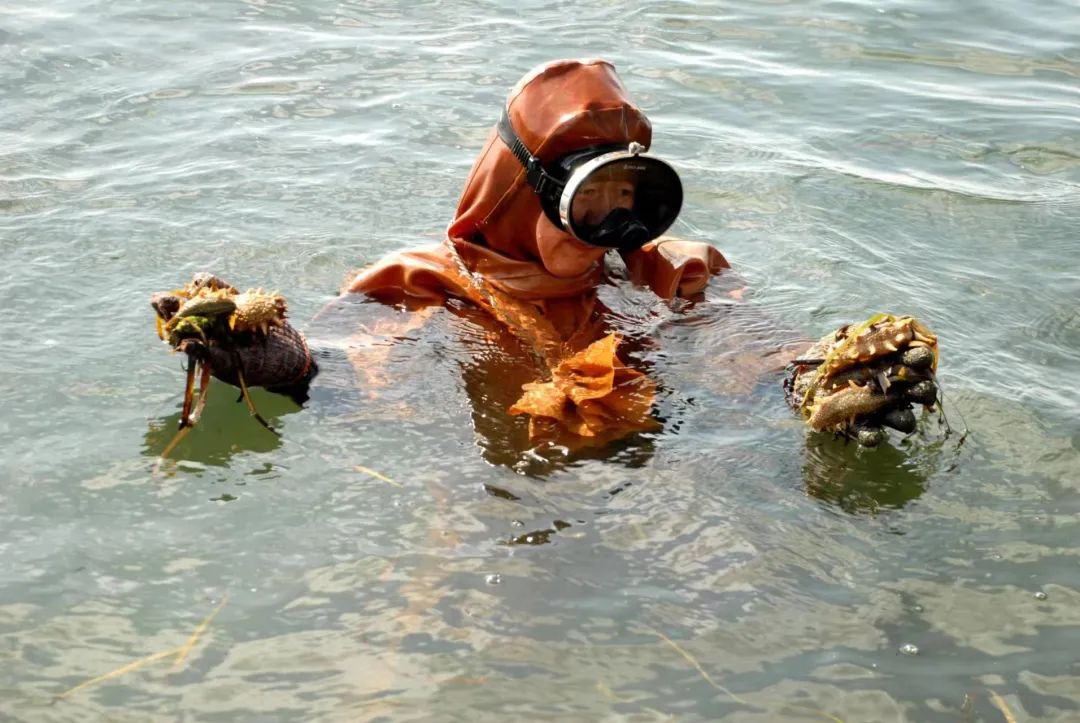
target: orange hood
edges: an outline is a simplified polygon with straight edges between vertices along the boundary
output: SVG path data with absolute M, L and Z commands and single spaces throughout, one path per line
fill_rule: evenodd
M 579 294 L 595 286 L 602 274 L 603 248 L 589 246 L 554 225 L 543 212 L 540 201 L 527 182 L 524 168 L 493 129 L 467 180 L 448 237 L 466 267 L 519 299 L 560 298 Z M 511 91 L 506 105 L 513 127 L 532 154 L 547 164 L 567 153 L 592 146 L 638 142 L 647 148 L 651 141 L 651 125 L 642 111 L 630 101 L 611 64 L 602 60 L 564 60 L 543 65 L 525 76 Z
M 605 249 L 585 244 L 554 225 L 545 215 L 538 197 L 527 183 L 525 170 L 493 128 L 470 173 L 445 241 L 434 248 L 394 254 L 354 275 L 344 289 L 390 301 L 408 297 L 439 304 L 449 296 L 471 297 L 477 279 L 516 300 L 536 302 L 585 296 L 603 282 Z M 647 148 L 651 141 L 651 125 L 642 112 L 630 101 L 611 64 L 601 60 L 580 61 L 566 60 L 545 64 L 524 77 L 510 93 L 506 108 L 517 135 L 542 162 L 549 163 L 567 153 L 599 145 L 638 143 Z M 632 282 L 649 287 L 662 298 L 695 295 L 704 289 L 710 276 L 729 266 L 721 253 L 708 244 L 661 237 L 624 256 Z M 462 275 L 462 265 L 470 274 Z

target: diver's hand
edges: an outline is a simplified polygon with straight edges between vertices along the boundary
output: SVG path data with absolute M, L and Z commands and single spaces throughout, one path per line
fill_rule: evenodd
M 317 369 L 303 335 L 286 322 L 280 326 L 271 326 L 266 333 L 250 333 L 234 336 L 227 344 L 211 339 L 208 343 L 198 339 L 186 339 L 178 349 L 189 354 L 192 358 L 207 365 L 213 376 L 226 383 L 240 387 L 241 381 L 249 387 L 260 386 L 268 388 L 293 386 L 308 381 Z
M 204 363 L 214 377 L 234 386 L 286 387 L 300 384 L 310 379 L 316 368 L 303 335 L 291 326 L 285 318 L 286 310 L 285 300 L 277 295 L 251 291 L 239 295 L 237 289 L 213 274 L 200 271 L 183 288 L 154 294 L 150 302 L 157 316 L 158 335 L 175 349 L 187 354 L 194 361 Z
M 192 361 L 206 365 L 213 376 L 221 381 L 234 386 L 239 386 L 239 377 L 243 367 L 243 360 L 235 349 L 227 349 L 213 342 L 205 343 L 197 339 L 186 339 L 177 347 L 177 351 L 187 354 Z
M 788 402 L 815 431 L 830 431 L 856 439 L 862 445 L 872 447 L 884 440 L 886 427 L 910 435 L 917 427 L 916 406 L 930 407 L 938 401 L 938 390 L 935 378 L 936 360 L 936 337 L 909 317 L 875 317 L 851 332 L 848 325 L 825 337 L 798 356 L 789 366 L 785 386 Z
M 915 431 L 917 424 L 916 414 L 914 410 L 915 405 L 924 405 L 929 406 L 935 403 L 937 398 L 937 387 L 934 379 L 927 379 L 904 389 L 893 395 L 894 400 L 878 411 L 868 415 L 855 417 L 852 430 L 857 441 L 863 446 L 874 447 L 884 440 L 885 435 L 884 428 L 890 428 L 905 434 L 909 434 Z
M 938 400 L 938 388 L 933 375 L 926 370 L 900 365 L 885 365 L 876 369 L 869 367 L 854 370 L 849 374 L 864 381 L 861 386 L 868 390 L 864 395 L 851 394 L 848 389 L 840 389 L 845 394 L 850 394 L 852 399 L 845 403 L 841 397 L 827 396 L 818 403 L 828 403 L 832 399 L 838 399 L 836 416 L 827 418 L 834 421 L 845 419 L 850 422 L 861 441 L 864 437 L 868 443 L 877 435 L 867 431 L 887 427 L 907 434 L 914 431 L 916 424 L 915 407 L 920 406 L 932 407 Z M 795 372 L 785 384 L 789 401 L 795 411 L 799 411 L 806 382 L 816 373 L 816 369 L 796 364 L 788 367 Z M 822 422 L 822 426 L 832 426 L 826 422 Z

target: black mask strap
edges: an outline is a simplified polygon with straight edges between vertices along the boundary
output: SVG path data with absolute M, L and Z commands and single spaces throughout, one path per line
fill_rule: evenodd
M 505 106 L 496 127 L 499 136 L 526 170 L 526 179 L 529 184 L 541 198 L 559 199 L 565 184 L 549 174 L 543 167 L 539 159 L 530 152 L 513 128 Z

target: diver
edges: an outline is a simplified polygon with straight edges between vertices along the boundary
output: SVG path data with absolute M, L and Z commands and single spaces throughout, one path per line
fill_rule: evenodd
M 530 439 L 551 438 L 574 447 L 586 441 L 599 442 L 659 426 L 651 414 L 655 382 L 627 363 L 620 350 L 624 339 L 608 329 L 596 289 L 608 280 L 612 266 L 604 261 L 612 251 L 620 257 L 631 282 L 648 287 L 663 300 L 703 293 L 710 277 L 730 266 L 719 251 L 708 244 L 662 238 L 680 212 L 684 194 L 678 174 L 669 164 L 647 152 L 653 131 L 647 117 L 629 98 L 612 65 L 602 60 L 552 62 L 530 72 L 514 87 L 467 180 L 446 240 L 432 248 L 396 253 L 354 275 L 345 290 L 391 303 L 442 304 L 451 298 L 464 299 L 493 317 L 538 359 L 538 378 L 526 383 L 508 412 L 529 417 Z
M 345 284 L 341 297 L 315 319 L 334 319 L 336 310 L 363 297 L 395 310 L 366 325 L 351 340 L 347 354 L 363 385 L 374 391 L 387 380 L 379 373 L 395 335 L 422 325 L 433 309 L 443 307 L 468 316 L 528 358 L 530 370 L 522 376 L 489 373 L 480 384 L 500 386 L 508 414 L 528 419 L 528 443 L 552 442 L 575 449 L 662 427 L 654 409 L 658 382 L 633 359 L 636 341 L 613 327 L 597 289 L 617 278 L 647 288 L 661 300 L 700 299 L 712 280 L 730 267 L 725 257 L 712 245 L 665 236 L 681 210 L 684 190 L 673 166 L 649 152 L 653 132 L 647 116 L 632 102 L 610 62 L 598 60 L 561 60 L 535 68 L 514 86 L 469 175 L 445 240 L 433 247 L 396 252 L 355 273 Z M 214 375 L 235 385 L 238 365 L 265 371 L 254 383 L 278 392 L 302 389 L 318 369 L 315 363 L 283 365 L 278 376 L 264 357 L 296 352 L 298 335 L 276 332 L 270 343 L 233 354 L 208 353 Z

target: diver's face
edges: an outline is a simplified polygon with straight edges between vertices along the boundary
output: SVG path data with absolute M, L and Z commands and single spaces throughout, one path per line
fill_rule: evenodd
M 631 180 L 599 180 L 597 181 L 588 181 L 579 188 L 572 203 L 571 215 L 573 223 L 594 226 L 599 225 L 611 211 L 617 208 L 632 209 L 634 204 L 635 186 Z

